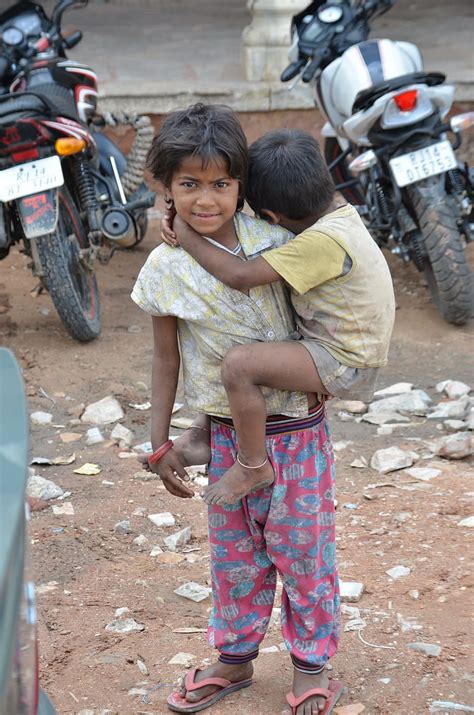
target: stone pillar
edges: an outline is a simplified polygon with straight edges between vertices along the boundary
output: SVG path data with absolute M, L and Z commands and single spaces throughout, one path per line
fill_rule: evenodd
M 247 6 L 252 15 L 251 24 L 245 28 L 242 34 L 242 61 L 247 80 L 254 81 L 271 81 L 278 80 L 282 71 L 288 63 L 287 52 L 291 40 L 290 31 L 290 24 L 292 15 L 296 14 L 309 4 L 310 0 L 247 0 Z

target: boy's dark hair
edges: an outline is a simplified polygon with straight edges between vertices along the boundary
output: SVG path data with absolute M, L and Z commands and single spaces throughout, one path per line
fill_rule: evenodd
M 166 188 L 170 186 L 173 176 L 185 159 L 191 157 L 199 157 L 205 167 L 217 159 L 224 159 L 228 166 L 229 175 L 238 180 L 240 185 L 238 210 L 242 208 L 246 189 L 248 170 L 248 144 L 237 115 L 231 108 L 224 105 L 206 105 L 198 103 L 181 110 L 173 111 L 167 116 L 154 139 L 147 158 L 147 166 L 152 172 L 154 178 L 160 180 Z
M 315 138 L 308 133 L 300 130 L 281 129 L 269 132 L 254 142 L 249 148 L 249 174 L 247 188 L 247 201 L 258 215 L 265 209 L 282 214 L 288 218 L 295 220 L 321 215 L 326 211 L 334 197 L 335 187 L 328 169 L 321 154 L 319 145 Z

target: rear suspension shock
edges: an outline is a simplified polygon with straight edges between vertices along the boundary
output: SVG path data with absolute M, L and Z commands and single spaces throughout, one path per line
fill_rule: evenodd
M 89 227 L 89 236 L 92 242 L 96 243 L 100 240 L 101 234 L 99 211 L 99 205 L 97 200 L 94 179 L 91 168 L 87 162 L 79 159 L 73 163 L 73 171 L 77 193 L 81 210 L 86 215 Z

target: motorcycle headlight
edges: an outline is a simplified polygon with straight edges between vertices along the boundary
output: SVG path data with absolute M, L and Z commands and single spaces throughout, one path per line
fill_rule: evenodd
M 405 88 L 402 92 L 393 93 L 391 97 L 388 101 L 381 118 L 380 123 L 382 129 L 392 129 L 398 127 L 406 126 L 418 122 L 432 114 L 434 110 L 433 105 L 426 93 L 424 88 L 419 86 L 413 86 Z

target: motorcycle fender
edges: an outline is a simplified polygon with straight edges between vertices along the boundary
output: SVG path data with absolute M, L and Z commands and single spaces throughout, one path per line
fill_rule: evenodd
M 334 129 L 329 122 L 325 122 L 321 132 L 322 136 L 327 137 L 337 137 L 337 135 Z
M 49 190 L 21 198 L 17 200 L 17 207 L 25 237 L 28 239 L 36 238 L 54 232 L 56 228 L 58 219 L 58 194 L 57 189 L 49 189 Z

